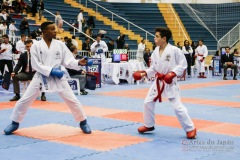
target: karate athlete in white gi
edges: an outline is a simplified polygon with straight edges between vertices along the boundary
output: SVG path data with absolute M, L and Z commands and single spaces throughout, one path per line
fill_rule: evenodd
M 87 134 L 91 134 L 91 130 L 87 123 L 87 118 L 82 108 L 81 103 L 77 99 L 69 85 L 63 71 L 59 68 L 62 66 L 73 69 L 80 70 L 82 65 L 86 65 L 87 61 L 84 59 L 76 60 L 65 44 L 60 41 L 55 40 L 56 36 L 56 32 L 54 23 L 50 22 L 45 22 L 41 24 L 41 29 L 43 33 L 43 39 L 40 41 L 32 45 L 30 52 L 31 52 L 31 61 L 32 67 L 36 72 L 30 84 L 25 92 L 23 96 L 16 104 L 13 110 L 11 117 L 12 122 L 4 131 L 6 135 L 8 135 L 17 130 L 19 126 L 19 124 L 23 119 L 29 107 L 38 96 L 40 91 L 40 84 L 43 84 L 42 91 L 45 92 L 58 92 L 65 102 L 71 111 L 76 121 L 80 123 L 80 127 L 83 132 Z
M 101 35 L 98 35 L 96 40 L 91 46 L 91 52 L 95 53 L 94 58 L 101 58 L 101 62 L 103 63 L 106 62 L 106 58 L 105 53 L 106 52 L 108 51 L 108 47 L 106 43 L 105 42 L 101 40 Z
M 195 54 L 196 62 L 195 60 L 197 71 L 199 74 L 198 78 L 206 78 L 205 74 L 204 76 L 205 70 L 205 66 L 204 68 L 205 63 L 205 59 L 208 55 L 208 50 L 206 46 L 206 45 L 203 44 L 204 42 L 201 38 L 198 43 L 199 43 L 198 47 L 195 50 Z
M 150 89 L 144 102 L 144 115 L 143 113 L 144 121 L 144 126 L 138 128 L 139 133 L 145 133 L 145 132 L 154 130 L 155 120 L 155 104 L 157 100 L 162 101 L 162 95 L 168 98 L 174 109 L 176 115 L 180 123 L 187 135 L 187 138 L 191 139 L 196 137 L 196 130 L 192 121 L 189 116 L 186 108 L 182 103 L 180 99 L 179 87 L 177 83 L 177 75 L 182 75 L 184 71 L 187 67 L 186 59 L 182 51 L 178 48 L 168 43 L 168 42 L 172 35 L 171 31 L 167 28 L 157 28 L 155 32 L 155 36 L 154 40 L 157 47 L 155 49 L 151 56 L 152 64 L 149 68 L 144 71 L 138 71 L 133 74 L 134 80 L 140 80 L 144 76 L 148 76 L 149 79 L 155 75 L 156 78 Z
M 142 57 L 144 57 L 144 53 L 146 45 L 145 46 L 145 41 L 146 40 L 142 39 L 140 44 L 138 44 L 138 47 L 136 57 L 139 62 L 143 62 L 144 58 Z

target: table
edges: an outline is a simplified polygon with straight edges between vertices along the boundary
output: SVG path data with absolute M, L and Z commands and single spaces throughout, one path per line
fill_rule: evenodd
M 115 84 L 119 84 L 120 81 L 118 80 L 122 79 L 126 79 L 129 84 L 133 83 L 133 78 L 132 76 L 133 72 L 140 70 L 145 70 L 146 68 L 143 62 L 133 61 L 128 61 L 130 62 L 116 63 L 103 63 L 102 66 L 102 74 L 103 78 L 107 78 L 112 80 Z

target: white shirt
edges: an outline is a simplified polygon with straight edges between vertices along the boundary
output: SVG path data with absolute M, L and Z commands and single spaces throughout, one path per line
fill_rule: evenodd
M 197 55 L 197 59 L 200 60 L 204 57 L 207 57 L 208 53 L 208 50 L 206 46 L 204 45 L 200 46 L 198 46 L 195 51 L 195 55 Z
M 143 53 L 145 49 L 145 44 L 141 43 L 138 45 L 137 55 L 135 56 L 140 57 L 144 58 L 143 57 L 144 53 Z
M 72 44 L 77 47 L 78 47 L 78 42 L 74 39 L 72 39 Z
M 9 27 L 9 31 L 18 31 L 18 30 L 15 26 L 14 24 L 10 24 Z
M 5 13 L 6 14 L 0 13 L 0 17 L 1 15 L 6 22 L 7 19 L 7 14 Z
M 62 91 L 64 89 L 62 84 L 60 82 L 66 80 L 66 74 L 64 74 L 63 78 L 59 79 L 53 76 L 50 76 L 50 71 L 51 73 L 52 68 L 57 68 L 61 67 L 61 70 L 66 70 L 64 67 L 72 69 L 79 70 L 83 68 L 77 64 L 79 64 L 79 60 L 76 60 L 70 51 L 65 44 L 58 40 L 52 39 L 50 46 L 49 48 L 46 43 L 43 39 L 38 42 L 39 43 L 34 43 L 31 47 L 30 51 L 31 53 L 31 60 L 32 68 L 37 71 L 33 78 L 37 78 L 42 82 L 40 83 L 44 84 L 42 77 L 42 75 L 46 76 L 46 78 L 47 84 L 49 89 L 47 91 L 45 87 L 43 87 L 43 91 L 48 92 Z
M 159 50 L 160 48 L 158 47 L 157 46 L 151 56 L 152 64 L 148 69 L 146 69 L 147 74 L 148 78 L 154 77 L 154 76 L 157 72 L 161 74 L 166 74 L 172 71 L 178 76 L 182 75 L 184 71 L 187 67 L 187 62 L 182 50 L 181 50 L 175 46 L 168 44 L 165 48 L 161 55 L 160 56 Z M 168 97 L 166 98 L 171 98 L 175 97 L 179 90 L 177 83 L 177 77 L 176 77 L 172 80 L 174 81 L 170 84 L 165 83 L 165 88 L 163 91 L 163 96 Z M 155 79 L 151 88 L 156 90 L 156 81 Z M 161 83 L 160 86 L 162 85 Z
M 78 15 L 77 19 L 79 20 L 76 20 L 80 23 L 82 23 L 83 17 L 83 15 L 81 11 Z
M 25 45 L 23 41 L 20 39 L 16 44 L 16 50 L 22 52 L 20 53 L 24 53 L 25 49 Z
M 8 43 L 9 44 L 2 43 L 1 46 L 1 50 L 6 49 L 6 51 L 4 51 L 4 52 L 0 54 L 0 60 L 12 60 L 12 45 Z
M 2 34 L 6 34 L 7 26 L 6 24 L 5 26 L 2 24 L 0 24 L 0 30 L 4 31 L 3 32 Z
M 108 50 L 108 47 L 106 43 L 105 42 L 100 40 L 99 44 L 96 40 L 91 46 L 91 52 L 95 53 L 94 58 L 101 58 L 102 63 L 106 62 L 105 52 L 109 51 Z M 97 51 L 100 49 L 104 50 L 103 51 L 103 53 L 99 54 L 97 54 Z M 99 46 L 96 46 L 97 45 Z
M 183 46 L 182 49 L 183 53 L 186 54 L 190 54 L 190 56 L 193 52 L 192 48 L 193 47 L 189 46 L 189 50 L 187 51 L 185 46 Z

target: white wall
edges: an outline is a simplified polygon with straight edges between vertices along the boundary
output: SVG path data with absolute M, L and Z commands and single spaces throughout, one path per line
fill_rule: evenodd
M 115 2 L 130 3 L 139 3 L 143 2 L 148 3 L 206 3 L 210 4 L 217 3 L 227 3 L 236 2 L 240 2 L 240 0 L 105 0 L 108 2 Z

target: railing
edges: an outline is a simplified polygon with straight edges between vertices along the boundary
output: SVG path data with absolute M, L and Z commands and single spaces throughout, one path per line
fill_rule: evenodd
M 232 28 L 229 32 L 220 39 L 219 38 L 218 44 L 218 48 L 223 47 L 229 46 L 230 48 L 234 46 L 240 39 L 240 21 L 236 26 Z
M 107 9 L 96 3 L 91 0 L 85 0 L 85 4 L 86 8 L 88 5 L 88 1 L 96 5 L 96 7 L 95 11 L 98 12 L 98 7 L 99 7 L 108 12 L 111 13 L 112 17 L 111 20 L 113 24 L 114 19 L 114 15 L 115 16 L 126 22 L 128 24 L 128 28 L 126 29 L 130 30 L 131 25 L 135 27 L 144 32 L 145 32 L 145 39 L 148 40 L 148 35 L 152 36 L 153 38 L 154 36 L 154 35 L 146 30 L 133 23 L 118 15 Z M 81 3 L 83 1 L 79 0 L 80 5 Z
M 188 38 L 185 33 L 184 29 L 182 27 L 181 23 L 179 21 L 178 17 L 175 12 L 171 4 L 168 4 L 169 7 L 171 11 L 174 15 L 175 21 L 175 28 L 176 28 L 178 24 L 178 27 L 179 25 L 178 30 L 179 28 L 178 33 L 180 37 L 182 32 L 183 35 L 183 40 L 182 41 L 189 39 Z
M 131 60 L 136 60 L 136 58 L 137 50 L 129 50 L 128 53 L 128 59 Z M 79 50 L 78 53 L 80 56 L 87 56 L 91 57 L 95 55 L 91 55 L 91 52 L 86 51 L 82 50 L 83 51 Z M 112 58 L 112 56 L 113 52 L 111 51 L 107 52 L 105 52 L 106 59 L 107 58 Z M 217 50 L 208 50 L 208 54 L 211 55 L 215 55 L 216 51 Z
M 79 31 L 80 30 L 69 23 L 64 20 L 63 19 L 64 24 L 65 22 L 66 24 L 74 29 L 74 36 L 75 34 L 75 30 Z M 95 41 L 95 39 L 94 39 L 83 32 L 79 32 L 81 33 L 92 40 Z M 56 15 L 49 11 L 45 9 L 43 10 L 50 14 L 54 16 L 55 18 L 56 16 Z

